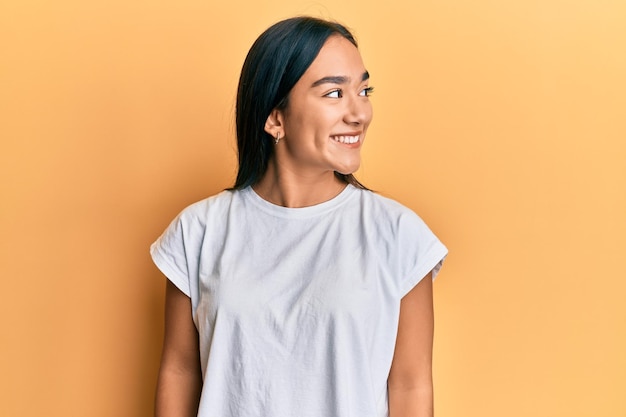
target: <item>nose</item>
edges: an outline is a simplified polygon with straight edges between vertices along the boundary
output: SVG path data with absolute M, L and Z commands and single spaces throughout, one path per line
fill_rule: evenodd
M 347 102 L 347 106 L 344 118 L 344 120 L 347 124 L 355 126 L 367 125 L 371 119 L 372 115 L 372 108 L 371 103 L 367 97 L 355 96 L 357 97 L 351 97 Z

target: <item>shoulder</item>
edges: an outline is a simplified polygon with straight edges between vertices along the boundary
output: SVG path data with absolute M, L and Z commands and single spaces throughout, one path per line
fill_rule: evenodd
M 420 216 L 410 208 L 393 199 L 368 191 L 363 190 L 361 196 L 362 201 L 363 221 L 381 244 L 386 245 L 392 253 L 419 253 L 425 248 L 440 244 L 439 239 Z
M 417 225 L 423 223 L 422 219 L 410 208 L 393 199 L 389 198 L 368 190 L 359 190 L 362 207 L 366 211 L 379 223 L 387 223 L 386 228 L 396 229 L 402 225 L 413 224 Z
M 183 223 L 197 223 L 206 224 L 213 217 L 218 216 L 222 213 L 226 212 L 233 202 L 242 191 L 236 190 L 225 190 L 218 193 L 191 204 L 184 208 L 177 216 L 177 220 Z
M 235 191 L 226 190 L 189 205 L 178 213 L 155 243 L 154 248 L 171 248 L 167 250 L 174 252 L 187 252 L 201 245 L 209 230 L 211 236 L 218 236 L 225 228 L 226 219 L 228 215 L 229 208 L 240 192 Z
M 417 213 L 408 207 L 393 199 L 370 192 L 363 191 L 362 195 L 364 211 L 369 209 L 370 213 L 365 220 L 369 227 L 374 227 L 378 251 L 384 262 L 392 265 L 393 275 L 402 280 L 399 287 L 402 295 L 406 294 L 419 280 L 432 270 L 433 278 L 437 275 L 440 266 L 447 253 L 447 249 Z
M 412 210 L 399 202 L 391 198 L 382 195 L 372 191 L 362 190 L 364 196 L 370 204 L 384 209 L 389 211 L 390 213 L 399 215 L 408 212 L 412 212 Z

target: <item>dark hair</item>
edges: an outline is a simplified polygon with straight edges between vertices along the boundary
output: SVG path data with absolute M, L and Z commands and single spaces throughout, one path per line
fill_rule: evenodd
M 327 39 L 332 35 L 341 35 L 357 47 L 357 42 L 348 29 L 341 24 L 312 17 L 295 17 L 276 23 L 260 35 L 252 46 L 244 62 L 238 85 L 236 109 L 236 125 L 239 167 L 237 176 L 233 189 L 241 189 L 254 184 L 261 180 L 267 169 L 270 158 L 274 152 L 273 139 L 264 129 L 267 118 L 274 108 L 283 109 L 288 105 L 288 94 L 317 56 Z M 361 188 L 366 188 L 351 174 L 334 173 L 343 181 Z

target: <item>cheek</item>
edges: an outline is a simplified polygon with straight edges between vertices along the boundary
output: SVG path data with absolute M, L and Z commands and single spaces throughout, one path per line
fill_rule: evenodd
M 320 134 L 317 129 L 316 118 L 313 114 L 299 113 L 301 114 L 292 114 L 292 117 L 285 121 L 285 126 L 286 142 L 292 154 L 301 157 L 317 151 L 319 148 L 319 139 Z
M 331 112 L 326 111 L 322 109 L 311 109 L 310 111 L 299 114 L 289 120 L 285 127 L 286 133 L 304 140 L 318 140 L 321 138 L 327 138 L 332 132 L 333 127 L 337 124 L 339 119 Z
M 372 121 L 373 115 L 373 107 L 371 103 L 368 103 L 364 125 L 365 124 L 367 128 L 367 125 Z

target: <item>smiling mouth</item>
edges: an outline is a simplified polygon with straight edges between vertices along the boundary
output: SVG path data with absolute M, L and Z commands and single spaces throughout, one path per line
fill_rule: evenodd
M 337 142 L 347 144 L 353 144 L 358 142 L 359 140 L 359 135 L 352 136 L 348 135 L 338 135 L 336 136 L 331 136 L 331 139 Z

